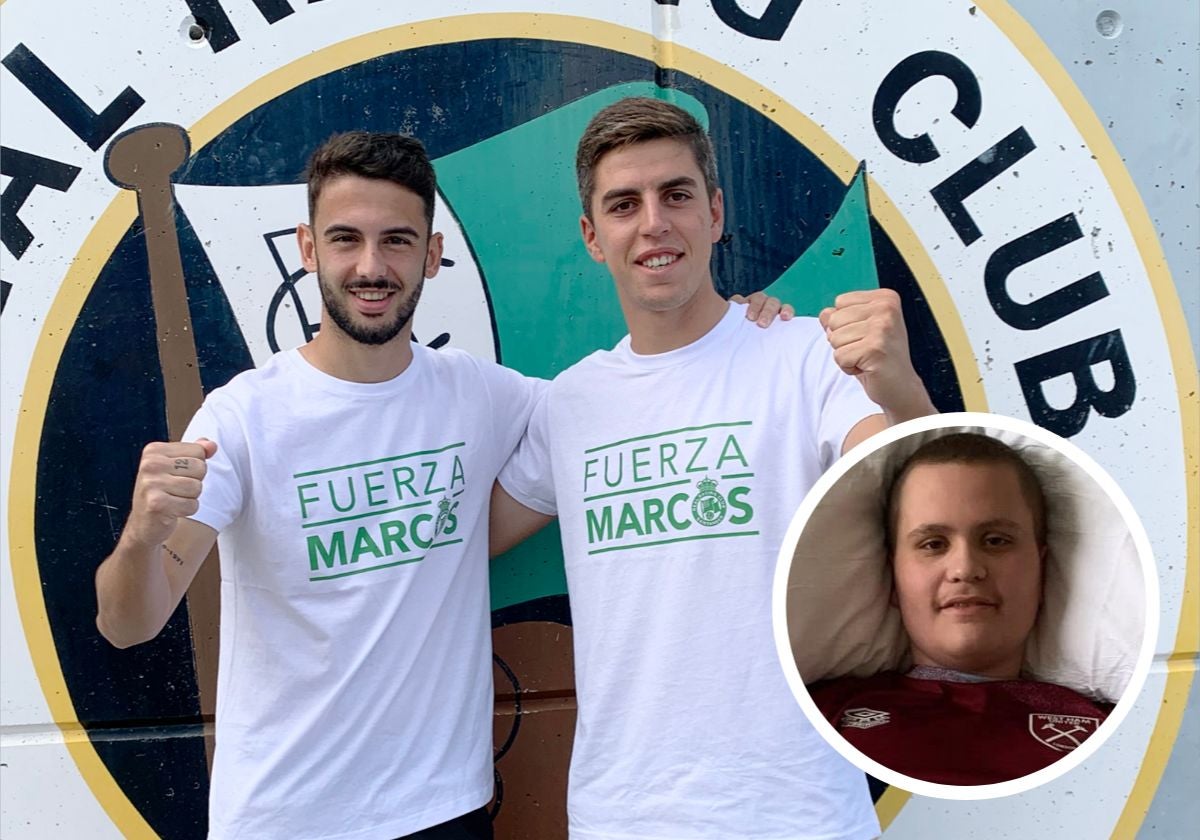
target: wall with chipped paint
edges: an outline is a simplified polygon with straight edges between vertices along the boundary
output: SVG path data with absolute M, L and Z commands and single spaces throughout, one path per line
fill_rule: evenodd
M 3 713 L 0 832 L 5 836 L 203 836 L 206 788 L 203 735 L 208 707 L 196 667 L 197 625 L 183 611 L 152 646 L 116 653 L 95 634 L 90 576 L 123 522 L 137 450 L 167 429 L 143 220 L 131 193 L 110 181 L 103 161 L 117 132 L 155 121 L 183 126 L 191 143 L 187 165 L 173 176 L 176 226 L 204 390 L 306 336 L 317 307 L 286 233 L 304 211 L 299 175 L 305 152 L 335 129 L 355 127 L 413 130 L 438 160 L 443 216 L 457 264 L 424 300 L 415 328 L 423 343 L 457 346 L 545 376 L 622 333 L 605 275 L 578 248 L 568 162 L 588 97 L 661 84 L 693 96 L 708 116 L 730 202 L 729 228 L 714 265 L 723 292 L 772 288 L 810 311 L 821 297 L 788 270 L 819 237 L 863 159 L 872 177 L 873 238 L 881 281 L 903 293 L 916 361 L 941 408 L 985 409 L 1034 420 L 1069 435 L 1119 480 L 1152 535 L 1163 599 L 1156 662 L 1134 714 L 1086 765 L 1047 787 L 1004 802 L 940 802 L 888 792 L 876 803 L 889 837 L 948 835 L 987 824 L 990 836 L 1174 836 L 1200 819 L 1200 713 L 1194 679 L 1200 609 L 1197 533 L 1198 204 L 1197 50 L 1200 10 L 1187 0 L 1154 0 L 1123 8 L 1084 3 L 829 0 L 653 3 L 448 2 L 437 20 L 386 2 L 206 0 L 152 4 L 115 0 L 99 18 L 87 3 L 0 2 L 3 223 L 0 401 L 5 552 L 0 574 Z M 561 837 L 563 777 L 572 723 L 569 612 L 552 534 L 493 567 L 500 836 Z M 998 252 L 1058 219 L 1058 248 L 1024 246 L 999 295 L 985 280 Z M 1105 292 L 1044 303 L 1052 291 L 1097 274 Z M 965 121 L 952 107 L 974 89 L 978 115 Z M 913 155 L 905 140 L 926 135 L 935 154 Z M 1090 382 L 1095 400 L 1080 424 L 1076 407 Z M 913 56 L 940 55 L 926 79 Z

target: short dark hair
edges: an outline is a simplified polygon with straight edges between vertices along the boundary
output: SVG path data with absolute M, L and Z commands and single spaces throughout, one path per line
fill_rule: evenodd
M 577 183 L 584 214 L 592 219 L 591 202 L 595 187 L 595 168 L 608 152 L 634 144 L 664 138 L 678 139 L 688 145 L 703 176 L 708 196 L 712 197 L 717 189 L 717 174 L 714 151 L 710 138 L 696 118 L 682 108 L 664 100 L 647 97 L 630 97 L 618 101 L 600 110 L 587 125 L 577 147 L 576 162 Z
M 889 554 L 894 554 L 896 547 L 900 497 L 905 480 L 915 467 L 925 464 L 999 464 L 1011 466 L 1015 473 L 1024 498 L 1031 512 L 1036 542 L 1044 546 L 1046 539 L 1046 503 L 1044 493 L 1037 475 L 1024 458 L 1014 449 L 1001 441 L 983 434 L 960 432 L 937 437 L 923 444 L 907 458 L 893 480 L 888 494 L 885 524 Z
M 402 134 L 351 131 L 331 136 L 312 153 L 305 172 L 308 189 L 308 204 L 310 223 L 314 218 L 317 201 L 325 184 L 340 176 L 353 175 L 365 178 L 390 181 L 413 192 L 424 201 L 426 221 L 431 233 L 436 193 L 436 176 L 423 144 L 416 138 Z

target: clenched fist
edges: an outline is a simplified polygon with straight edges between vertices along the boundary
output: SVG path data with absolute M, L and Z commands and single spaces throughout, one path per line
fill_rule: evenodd
M 820 311 L 819 320 L 834 351 L 834 360 L 843 371 L 858 378 L 869 398 L 883 409 L 892 423 L 935 412 L 919 376 L 912 367 L 899 296 L 891 289 L 845 292 L 836 298 L 833 306 Z
M 144 448 L 133 493 L 132 508 L 125 530 L 125 538 L 145 546 L 157 546 L 166 540 L 174 530 L 178 519 L 190 516 L 198 510 L 198 502 L 207 468 L 206 461 L 216 453 L 217 445 L 212 441 L 203 438 L 193 443 L 151 443 Z

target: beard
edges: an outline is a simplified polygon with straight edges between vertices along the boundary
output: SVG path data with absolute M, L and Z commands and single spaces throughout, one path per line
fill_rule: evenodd
M 378 319 L 356 320 L 345 299 L 350 296 L 349 289 L 375 289 L 391 291 L 398 295 L 403 291 L 400 286 L 388 280 L 380 279 L 369 281 L 360 280 L 351 282 L 341 293 L 340 298 L 335 286 L 322 275 L 318 267 L 318 282 L 324 307 L 332 322 L 347 336 L 358 343 L 375 346 L 385 344 L 397 336 L 411 320 L 423 289 L 424 277 L 419 277 L 410 294 L 400 300 L 396 313 L 390 320 L 384 321 Z

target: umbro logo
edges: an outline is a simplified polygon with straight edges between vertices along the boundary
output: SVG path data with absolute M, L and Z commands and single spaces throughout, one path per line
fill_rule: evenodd
M 889 712 L 873 710 L 864 707 L 850 709 L 845 711 L 840 722 L 840 727 L 866 729 L 890 723 L 891 719 Z

